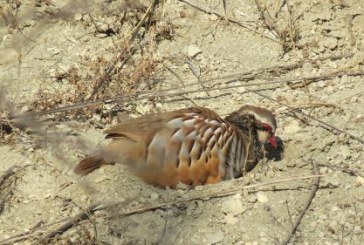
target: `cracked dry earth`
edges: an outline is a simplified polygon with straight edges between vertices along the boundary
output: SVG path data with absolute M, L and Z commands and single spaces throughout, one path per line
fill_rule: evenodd
M 117 63 L 118 71 L 91 96 L 95 79 L 115 57 L 147 10 L 149 1 L 96 1 L 92 2 L 26 1 L 1 1 L 0 52 L 1 113 L 0 180 L 0 244 L 224 244 L 279 244 L 285 241 L 309 197 L 315 178 L 303 179 L 296 178 L 314 175 L 312 162 L 316 163 L 322 176 L 319 188 L 290 242 L 294 244 L 364 244 L 364 80 L 363 72 L 364 50 L 364 0 L 282 1 L 226 1 L 226 14 L 222 1 L 188 1 L 225 16 L 228 20 L 202 11 L 183 1 L 161 1 L 153 11 L 153 17 L 145 22 L 130 46 L 134 45 L 128 61 Z M 84 155 L 93 153 L 99 144 L 105 143 L 101 130 L 113 124 L 121 117 L 136 117 L 146 113 L 161 112 L 195 105 L 207 107 L 224 116 L 244 104 L 253 104 L 268 108 L 275 113 L 278 123 L 277 135 L 282 139 L 285 149 L 281 159 L 260 162 L 253 171 L 238 179 L 217 184 L 192 188 L 163 189 L 145 184 L 122 165 L 105 166 L 82 178 L 74 175 L 72 169 Z M 15 114 L 53 109 L 83 102 L 111 98 L 119 93 L 124 97 L 122 101 L 98 105 L 81 110 L 53 113 L 25 119 L 20 123 L 10 117 Z M 75 223 L 61 234 L 45 239 L 56 228 L 97 201 L 119 202 L 119 205 L 93 212 L 88 218 Z M 170 88 L 168 95 L 142 99 L 145 92 L 153 94 Z M 138 209 L 189 198 L 193 199 L 146 210 Z M 249 188 L 243 187 L 284 179 L 290 181 Z M 238 188 L 242 189 L 228 195 L 214 195 Z M 286 105 L 299 110 L 312 118 L 290 109 Z M 313 119 L 328 123 L 330 127 Z

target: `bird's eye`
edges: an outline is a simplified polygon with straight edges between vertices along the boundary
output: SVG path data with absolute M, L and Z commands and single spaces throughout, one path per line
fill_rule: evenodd
M 270 125 L 263 123 L 262 127 L 265 131 L 270 132 L 272 132 L 272 127 Z

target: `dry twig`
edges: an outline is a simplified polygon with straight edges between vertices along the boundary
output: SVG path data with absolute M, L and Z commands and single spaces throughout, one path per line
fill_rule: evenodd
M 260 93 L 256 91 L 250 91 L 258 95 L 267 99 L 275 102 L 290 109 L 291 110 L 296 113 L 298 113 L 312 120 L 317 122 L 324 128 L 336 131 L 337 132 L 342 133 L 349 136 L 349 137 L 358 141 L 364 144 L 364 139 L 363 139 L 348 132 L 344 130 L 334 126 L 321 120 L 314 117 L 303 112 L 299 109 L 293 107 L 274 99 L 266 95 Z
M 211 198 L 219 198 L 228 196 L 233 195 L 243 190 L 248 189 L 257 188 L 265 186 L 288 182 L 292 181 L 308 179 L 322 177 L 325 175 L 312 175 L 310 176 L 306 176 L 293 178 L 289 178 L 245 186 L 241 186 L 237 188 L 229 190 L 222 191 L 180 199 L 151 206 L 142 207 L 131 210 L 128 210 L 121 213 L 121 216 L 126 216 L 150 211 L 178 204 L 192 201 L 197 200 L 205 200 Z M 125 204 L 125 201 L 108 204 L 106 203 L 99 203 L 93 204 L 78 214 L 74 216 L 51 224 L 45 225 L 36 230 L 33 230 L 31 233 L 27 232 L 19 234 L 4 240 L 0 241 L 0 245 L 8 244 L 12 244 L 26 239 L 32 236 L 34 232 L 43 233 L 45 232 L 37 230 L 44 228 L 63 222 L 65 222 L 54 230 L 45 235 L 43 239 L 50 239 L 55 236 L 63 233 L 67 230 L 81 221 L 88 218 L 89 216 L 97 211 L 103 210 L 117 206 Z
M 0 187 L 3 183 L 3 182 L 11 176 L 15 174 L 15 170 L 20 167 L 16 165 L 15 165 L 11 167 L 4 172 L 0 177 Z
M 360 176 L 360 177 L 364 178 L 364 174 L 359 171 L 361 170 L 354 171 L 356 170 L 349 169 L 349 167 L 348 165 L 343 167 L 334 166 L 331 164 L 319 164 L 319 166 L 321 166 L 329 168 L 336 171 L 340 171 L 348 174 L 351 176 L 356 176 L 356 177 Z
M 290 70 L 301 66 L 306 62 L 314 63 L 318 61 L 322 61 L 328 59 L 333 59 L 348 58 L 352 56 L 352 53 L 340 53 L 326 56 L 321 56 L 314 59 L 301 61 L 282 66 L 274 66 L 231 75 L 218 77 L 194 83 L 189 83 L 188 86 L 194 86 L 220 80 L 228 80 L 225 84 L 236 82 L 247 79 L 250 80 L 256 78 L 258 74 L 274 72 L 278 70 Z M 75 110 L 106 104 L 117 102 L 121 103 L 129 101 L 125 97 L 118 96 L 108 99 L 91 101 L 57 108 L 36 112 L 30 112 L 28 114 L 10 117 L 10 119 L 44 115 Z M 352 72 L 342 72 L 334 74 L 326 74 L 319 76 L 314 76 L 298 78 L 289 78 L 266 82 L 251 83 L 230 87 L 226 87 L 224 89 L 240 87 L 257 86 L 277 84 L 299 81 L 310 80 L 315 81 L 329 79 L 337 76 L 341 76 L 345 75 L 350 76 L 357 76 L 364 75 L 364 72 Z M 152 92 L 140 93 L 137 100 L 161 97 L 180 96 L 187 93 L 200 92 L 202 90 L 183 91 L 185 85 L 180 86 L 167 89 L 161 90 L 157 92 Z M 210 88 L 209 91 L 217 90 L 221 90 L 221 87 L 217 87 L 213 88 Z M 176 93 L 170 93 L 168 92 L 179 91 Z
M 200 4 L 192 1 L 190 0 L 178 0 L 185 3 L 196 9 L 208 14 L 213 14 L 217 16 L 222 19 L 225 19 L 232 23 L 236 24 L 249 30 L 271 40 L 276 42 L 280 42 L 280 41 L 264 33 L 257 31 L 257 28 L 255 27 L 250 26 L 247 24 L 241 22 L 231 17 L 227 17 L 227 16 L 214 10 L 211 10 L 206 8 Z
M 94 97 L 94 96 L 102 86 L 105 86 L 104 82 L 110 80 L 110 77 L 115 70 L 116 66 L 116 65 L 120 60 L 121 64 L 120 67 L 117 69 L 121 69 L 135 52 L 136 52 L 137 49 L 131 45 L 132 43 L 136 37 L 140 29 L 147 19 L 147 18 L 151 16 L 155 8 L 159 1 L 157 0 L 153 0 L 150 4 L 146 12 L 142 18 L 132 32 L 132 33 L 127 41 L 123 46 L 112 61 L 107 65 L 105 69 L 105 73 L 98 77 L 96 81 L 96 85 L 93 90 L 92 93 L 85 99 L 88 100 Z
M 294 235 L 302 219 L 309 207 L 312 202 L 313 198 L 314 198 L 316 193 L 319 188 L 320 180 L 320 176 L 318 176 L 319 172 L 319 170 L 317 165 L 312 159 L 311 161 L 311 165 L 312 163 L 314 174 L 318 177 L 316 177 L 314 182 L 313 187 L 307 200 L 301 212 L 298 216 L 286 239 L 281 243 L 285 245 L 288 244 Z
M 15 185 L 16 177 L 14 179 L 10 179 L 10 184 L 8 183 L 4 184 L 6 180 L 12 177 L 12 176 L 16 176 L 17 172 L 18 170 L 19 172 L 20 167 L 16 165 L 14 165 L 5 171 L 0 177 L 0 213 L 2 212 L 5 204 L 5 201 L 9 199 L 12 195 L 13 191 Z
M 331 79 L 335 77 L 340 77 L 345 75 L 350 76 L 364 76 L 364 71 L 354 72 L 349 71 L 347 72 L 343 72 L 332 74 L 332 73 L 324 75 L 307 77 L 299 78 L 292 78 L 277 80 L 276 81 L 242 84 L 224 87 L 218 87 L 212 88 L 191 90 L 183 91 L 178 91 L 182 88 L 176 88 L 163 90 L 158 92 L 150 93 L 144 93 L 139 96 L 138 100 L 160 97 L 165 97 L 180 96 L 184 94 L 191 93 L 196 93 L 208 91 L 221 90 L 225 90 L 235 88 L 253 86 L 269 85 L 285 83 L 294 81 L 311 80 L 315 80 L 315 81 Z M 107 104 L 117 102 L 127 102 L 127 99 L 124 97 L 115 97 L 105 100 L 99 100 L 76 104 L 77 105 L 66 106 L 53 109 L 36 112 L 32 112 L 28 114 L 17 116 L 10 117 L 12 119 L 17 118 L 21 118 L 25 116 L 37 116 L 50 114 L 69 111 L 73 110 L 82 109 L 86 107 L 90 107 L 103 104 Z M 247 90 L 244 92 L 256 92 L 262 90 L 268 90 L 266 89 L 260 89 L 258 90 Z M 168 93 L 168 92 L 177 90 L 178 92 Z M 317 121 L 319 119 L 310 118 Z M 329 128 L 334 127 L 330 125 Z M 281 103 L 275 100 L 277 103 Z M 287 107 L 287 105 L 281 104 Z M 323 125 L 325 123 L 321 121 Z M 353 136 L 354 139 L 357 136 Z M 310 115 L 305 115 L 308 117 Z
M 100 207 L 101 203 L 97 203 L 90 206 L 78 214 L 69 219 L 68 221 L 58 227 L 54 230 L 50 232 L 41 239 L 47 242 L 51 239 L 57 235 L 61 234 L 68 230 L 70 228 L 78 223 L 82 220 L 87 219 L 90 215 L 99 210 L 101 210 Z

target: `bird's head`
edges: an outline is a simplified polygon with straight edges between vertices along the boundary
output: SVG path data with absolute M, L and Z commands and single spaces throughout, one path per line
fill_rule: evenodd
M 248 114 L 254 118 L 254 125 L 257 130 L 257 134 L 259 142 L 263 144 L 268 143 L 270 143 L 275 149 L 277 146 L 277 140 L 275 134 L 277 126 L 275 118 L 272 112 L 268 110 L 263 108 L 250 105 L 245 105 L 238 110 L 237 113 L 244 115 Z

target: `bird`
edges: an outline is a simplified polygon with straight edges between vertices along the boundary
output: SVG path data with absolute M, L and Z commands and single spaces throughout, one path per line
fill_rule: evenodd
M 277 148 L 277 143 L 275 133 L 277 124 L 273 113 L 267 109 L 251 105 L 244 105 L 224 118 L 208 108 L 200 107 L 192 107 L 161 113 L 151 114 L 137 118 L 127 120 L 105 130 L 106 139 L 111 139 L 110 143 L 96 152 L 93 156 L 86 157 L 74 168 L 74 172 L 79 175 L 85 175 L 104 165 L 119 163 L 128 165 L 141 179 L 150 184 L 161 187 L 175 187 L 180 183 L 190 186 L 218 183 L 225 180 L 237 178 L 252 170 L 263 156 L 263 144 L 268 143 Z

